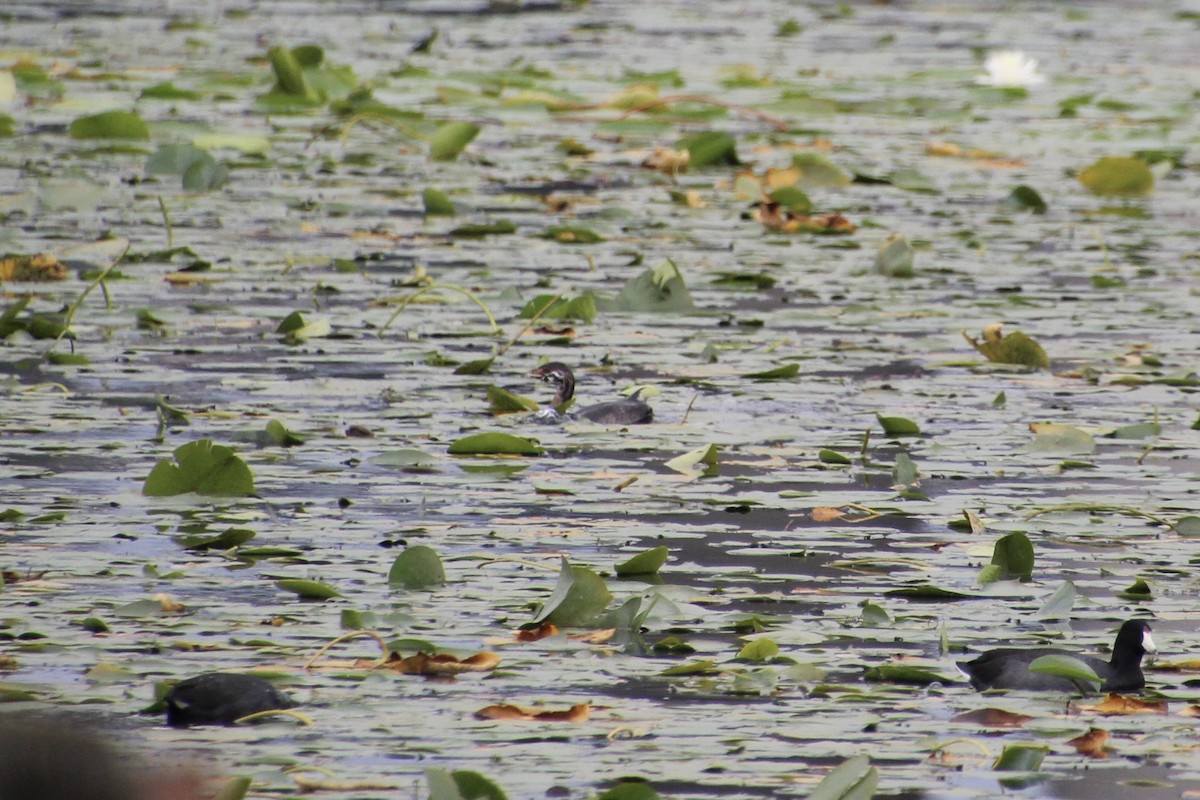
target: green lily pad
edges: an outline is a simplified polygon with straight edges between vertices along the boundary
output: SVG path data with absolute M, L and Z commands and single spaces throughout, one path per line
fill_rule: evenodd
M 799 363 L 793 362 L 765 371 L 742 374 L 743 378 L 759 381 L 770 381 L 785 380 L 793 378 L 799 374 L 800 368 Z
M 1023 184 L 1015 187 L 1005 200 L 1005 204 L 1008 208 L 1016 210 L 1026 210 L 1038 214 L 1044 213 L 1048 207 L 1041 195 L 1031 187 Z
M 106 139 L 129 140 L 150 140 L 150 131 L 148 126 L 136 113 L 120 110 L 114 110 L 79 118 L 72 122 L 69 128 L 69 133 L 72 139 Z
M 678 266 L 671 260 L 667 259 L 654 268 L 644 271 L 626 283 L 618 295 L 611 301 L 596 303 L 599 309 L 640 313 L 689 313 L 695 311 L 696 307 Z
M 1079 173 L 1078 179 L 1091 192 L 1100 195 L 1128 197 L 1145 195 L 1154 188 L 1154 176 L 1148 165 L 1140 159 L 1129 157 L 1108 156 L 1099 159 Z
M 870 764 L 870 759 L 865 755 L 856 755 L 844 761 L 827 774 L 808 796 L 808 800 L 870 800 L 874 795 L 878 780 L 878 770 Z
M 457 212 L 454 204 L 446 194 L 437 189 L 431 187 L 424 189 L 422 196 L 424 212 L 425 216 L 454 216 Z
M 930 669 L 911 665 L 891 664 L 884 664 L 867 669 L 864 674 L 864 678 L 869 681 L 922 685 L 929 685 L 935 683 L 947 684 L 953 682 L 944 676 Z
M 851 465 L 852 459 L 834 450 L 827 448 L 822 448 L 818 453 L 818 461 L 829 464 L 840 465 Z
M 1060 677 L 1075 681 L 1080 681 L 1100 685 L 1102 680 L 1089 665 L 1076 657 L 1060 654 L 1054 654 L 1039 657 L 1030 663 L 1028 669 L 1032 672 Z
M 463 121 L 455 121 L 444 124 L 436 130 L 430 141 L 430 158 L 435 161 L 451 161 L 456 159 L 461 153 L 477 136 L 481 130 L 480 126 Z
M 342 596 L 337 590 L 325 583 L 306 579 L 282 579 L 275 581 L 277 587 L 286 591 L 294 593 L 304 600 L 325 600 Z
M 664 466 L 672 470 L 694 478 L 715 476 L 718 471 L 718 445 L 710 444 L 695 449 L 667 461 Z
M 445 585 L 446 578 L 441 558 L 433 548 L 422 545 L 415 545 L 405 549 L 394 560 L 388 575 L 389 584 L 411 590 L 425 589 Z
M 623 562 L 615 566 L 615 572 L 619 577 L 657 574 L 669 557 L 669 548 L 665 546 L 659 546 L 644 551 L 635 555 Z
M 535 616 L 533 622 L 549 621 L 561 627 L 583 627 L 603 613 L 611 601 L 612 595 L 603 579 L 587 567 L 573 566 L 563 556 L 559 580 L 553 592 Z
M 605 241 L 604 237 L 590 229 L 577 226 L 552 226 L 540 235 L 544 238 L 564 244 L 592 244 Z
M 174 450 L 175 463 L 165 459 L 158 462 L 146 479 L 142 491 L 146 496 L 159 497 L 170 496 L 191 492 L 211 496 L 236 497 L 251 496 L 254 492 L 253 476 L 248 466 L 228 447 L 213 444 L 211 440 L 203 439 L 183 445 Z
M 594 321 L 597 315 L 596 297 L 587 293 L 574 298 L 566 298 L 559 295 L 541 294 L 528 301 L 517 316 L 522 319 L 573 319 L 589 323 Z
M 540 456 L 545 451 L 533 440 L 501 432 L 485 432 L 467 436 L 457 440 L 449 446 L 448 453 L 455 455 L 501 455 Z
M 538 403 L 530 398 L 516 394 L 495 385 L 489 385 L 485 391 L 490 404 L 489 409 L 493 415 L 536 411 L 539 407 Z
M 516 233 L 517 227 L 515 223 L 507 220 L 498 220 L 490 223 L 474 223 L 456 227 L 449 232 L 450 237 L 463 238 L 479 238 L 491 235 L 504 235 Z
M 507 800 L 507 795 L 493 782 L 478 772 L 463 770 L 450 771 L 440 768 L 429 767 L 424 770 L 429 789 L 428 800 Z
M 764 662 L 769 661 L 779 655 L 780 649 L 776 642 L 766 637 L 759 637 L 748 642 L 741 648 L 736 656 L 737 660 L 757 662 Z
M 1012 579 L 1028 580 L 1032 578 L 1035 557 L 1032 543 L 1024 532 L 1018 531 L 1001 537 L 995 544 L 990 566 L 997 568 L 989 573 L 987 581 L 981 576 L 980 583 Z
M 1074 583 L 1069 580 L 1063 580 L 1037 612 L 1037 617 L 1041 619 L 1068 619 L 1076 598 L 1076 591 Z
M 819 153 L 806 151 L 793 155 L 792 166 L 800 170 L 799 186 L 806 190 L 841 187 L 852 182 L 853 176 L 825 156 Z
M 906 418 L 893 416 L 886 416 L 876 413 L 877 419 L 886 434 L 890 436 L 900 436 L 919 435 L 921 432 L 919 426 L 914 422 Z
M 736 140 L 733 135 L 722 131 L 706 131 L 685 137 L 676 142 L 675 150 L 687 150 L 689 154 L 688 163 L 689 169 L 704 169 L 710 167 L 727 165 L 734 166 L 740 164 L 736 150 Z
M 999 771 L 1008 771 L 1031 772 L 1039 769 L 1045 756 L 1049 752 L 1049 748 L 1029 745 L 1007 745 L 993 765 L 993 769 Z

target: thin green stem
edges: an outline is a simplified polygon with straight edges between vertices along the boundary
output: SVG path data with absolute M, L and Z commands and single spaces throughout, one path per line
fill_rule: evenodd
M 456 285 L 434 283 L 417 290 L 403 299 L 398 307 L 379 331 L 380 338 L 408 305 L 422 295 L 435 290 L 445 290 L 457 292 L 471 300 L 484 312 L 492 328 L 493 333 L 500 334 L 500 329 L 487 305 L 472 292 Z
M 131 244 L 127 242 L 124 249 L 116 256 L 111 264 L 99 273 L 80 295 L 68 308 L 63 321 L 62 329 L 52 342 L 45 355 L 50 355 L 64 336 L 69 332 L 71 323 L 81 304 L 92 291 L 98 286 L 102 286 L 105 279 L 129 251 Z

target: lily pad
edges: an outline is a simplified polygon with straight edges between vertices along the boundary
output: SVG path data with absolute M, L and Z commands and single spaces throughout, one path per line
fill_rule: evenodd
M 499 455 L 540 456 L 545 451 L 532 440 L 501 432 L 485 432 L 467 436 L 457 440 L 449 446 L 448 452 L 453 455 Z
M 121 110 L 114 110 L 79 118 L 73 121 L 69 128 L 70 136 L 75 139 L 106 139 L 129 140 L 150 140 L 150 130 L 146 123 L 135 113 Z
M 461 153 L 477 136 L 482 129 L 477 125 L 462 121 L 455 121 L 443 125 L 437 129 L 430 142 L 430 158 L 435 161 L 451 161 L 456 159 Z
M 325 600 L 341 596 L 340 592 L 327 584 L 322 582 L 304 579 L 280 579 L 275 582 L 279 588 L 297 595 L 304 600 Z
M 869 757 L 865 755 L 856 755 L 844 761 L 827 774 L 808 796 L 808 800 L 870 800 L 874 795 L 878 780 L 878 770 L 871 765 Z
M 143 495 L 155 497 L 171 496 L 191 492 L 203 495 L 229 497 L 251 496 L 254 492 L 253 476 L 249 468 L 231 448 L 213 444 L 211 440 L 203 439 L 180 446 L 174 452 L 175 463 L 165 459 L 158 462 L 147 478 L 143 486 Z
M 1092 192 L 1099 195 L 1129 197 L 1145 195 L 1154 188 L 1154 176 L 1148 165 L 1140 159 L 1130 157 L 1108 156 L 1101 158 L 1080 172 L 1078 178 L 1080 182 Z
M 670 469 L 693 478 L 716 476 L 718 470 L 718 445 L 710 444 L 695 449 L 667 461 L 664 465 Z
M 581 627 L 595 619 L 607 609 L 612 597 L 604 580 L 586 566 L 572 566 L 563 556 L 559 579 L 555 589 L 532 621 L 536 623 L 546 620 L 560 627 Z
M 615 572 L 619 577 L 656 574 L 666 562 L 669 556 L 669 548 L 665 546 L 659 546 L 639 553 L 615 566 Z
M 433 548 L 423 545 L 415 545 L 405 549 L 394 560 L 388 575 L 389 584 L 411 590 L 425 589 L 445 585 L 446 578 L 441 558 Z

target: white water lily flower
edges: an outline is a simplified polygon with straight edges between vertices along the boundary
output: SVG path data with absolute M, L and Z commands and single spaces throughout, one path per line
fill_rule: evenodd
M 1046 78 L 1037 72 L 1038 62 L 1021 51 L 997 51 L 989 55 L 984 65 L 987 74 L 978 78 L 978 84 L 1000 87 L 1026 87 L 1042 84 Z

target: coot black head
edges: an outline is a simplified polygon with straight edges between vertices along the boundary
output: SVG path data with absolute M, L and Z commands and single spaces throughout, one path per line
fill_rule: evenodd
M 958 662 L 959 668 L 969 677 L 972 687 L 980 691 L 991 689 L 1013 689 L 1076 692 L 1079 688 L 1071 679 L 1029 671 L 1029 665 L 1038 658 L 1049 655 L 1064 655 L 1077 658 L 1090 666 L 1102 680 L 1101 690 L 1115 692 L 1140 690 L 1146 685 L 1140 662 L 1145 654 L 1155 652 L 1149 623 L 1144 620 L 1129 620 L 1122 625 L 1115 640 L 1111 657 L 1108 661 L 1055 648 L 1033 648 L 1027 649 L 1003 648 L 985 652 L 971 662 Z
M 227 673 L 206 673 L 178 682 L 166 695 L 165 700 L 168 725 L 176 726 L 215 724 L 231 724 L 241 718 L 258 712 L 291 708 L 296 704 L 263 678 L 251 675 Z

